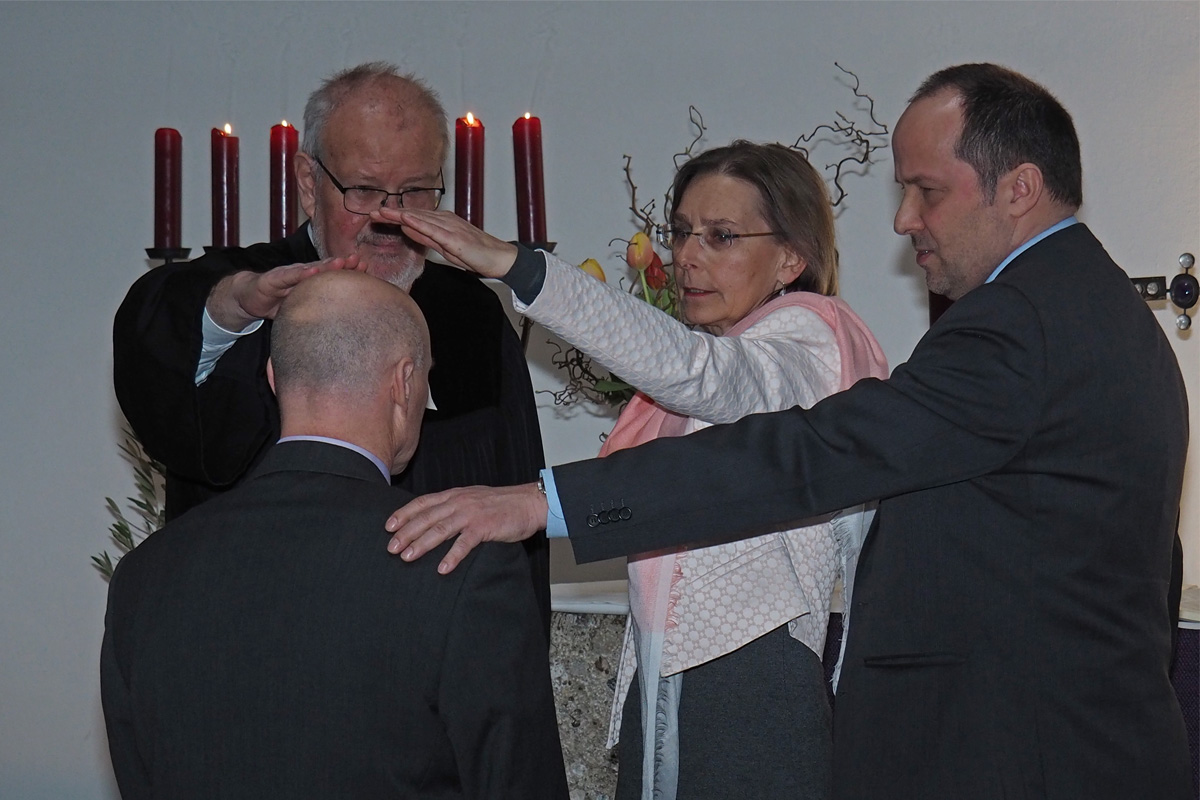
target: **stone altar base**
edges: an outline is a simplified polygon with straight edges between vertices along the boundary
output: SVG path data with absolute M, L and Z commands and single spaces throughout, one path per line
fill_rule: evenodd
M 555 611 L 552 616 L 550 657 L 551 673 L 571 800 L 612 800 L 616 791 L 617 751 L 605 750 L 608 719 L 626 616 L 618 613 L 572 613 Z M 1200 785 L 1200 598 L 1200 590 L 1189 586 L 1195 608 L 1189 609 L 1186 591 L 1172 678 L 1184 715 L 1191 751 L 1194 780 Z M 831 614 L 824 661 L 828 679 L 837 658 L 842 629 L 840 613 Z
M 551 674 L 571 800 L 612 800 L 615 792 L 617 769 L 616 749 L 610 751 L 605 748 L 609 712 L 614 691 L 615 677 L 626 618 L 620 614 L 589 614 L 554 612 L 552 616 L 550 654 Z

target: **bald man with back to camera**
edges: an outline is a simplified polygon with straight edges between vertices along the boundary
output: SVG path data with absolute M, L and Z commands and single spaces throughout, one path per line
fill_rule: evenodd
M 304 281 L 281 306 L 272 331 L 268 376 L 280 402 L 282 437 L 242 485 L 171 522 L 122 559 L 112 579 L 101 661 L 102 696 L 114 770 L 123 798 L 292 798 L 565 798 L 567 793 L 549 678 L 547 648 L 533 594 L 512 589 L 529 585 L 529 565 L 521 547 L 499 544 L 483 550 L 451 576 L 437 575 L 435 563 L 407 564 L 388 556 L 383 521 L 412 494 L 389 485 L 390 474 L 402 472 L 418 445 L 431 363 L 428 330 L 414 302 L 399 288 L 358 272 L 329 272 Z

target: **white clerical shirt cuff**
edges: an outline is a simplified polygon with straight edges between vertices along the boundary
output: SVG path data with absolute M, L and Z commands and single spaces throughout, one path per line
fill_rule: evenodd
M 201 385 L 215 368 L 217 361 L 237 340 L 258 330 L 262 324 L 263 320 L 257 320 L 240 332 L 228 331 L 215 322 L 205 307 L 202 317 L 202 346 L 195 376 L 195 385 Z

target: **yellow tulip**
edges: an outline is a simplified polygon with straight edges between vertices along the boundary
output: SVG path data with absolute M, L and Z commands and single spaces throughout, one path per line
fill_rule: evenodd
M 651 264 L 655 254 L 649 237 L 643 232 L 637 232 L 630 241 L 626 253 L 626 260 L 630 267 L 640 272 L 646 269 Z
M 581 270 L 602 282 L 606 282 L 606 276 L 600 264 L 595 259 L 589 258 L 578 266 Z

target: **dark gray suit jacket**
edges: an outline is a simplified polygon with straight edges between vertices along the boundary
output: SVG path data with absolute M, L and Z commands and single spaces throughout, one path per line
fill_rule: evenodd
M 1015 259 L 993 283 L 974 289 L 949 309 L 887 381 L 867 380 L 812 407 L 764 415 L 554 470 L 576 557 L 588 560 L 771 529 L 874 498 L 881 502 L 857 570 L 845 664 L 835 710 L 835 791 L 839 798 L 1114 798 L 1193 796 L 1184 725 L 1168 676 L 1171 636 L 1167 588 L 1188 433 L 1186 399 L 1175 355 L 1157 323 L 1122 272 L 1082 224 L 1050 236 Z M 630 510 L 629 520 L 601 512 L 614 506 Z M 614 521 L 589 528 L 590 514 Z
M 272 447 L 250 480 L 169 523 L 122 559 L 112 580 L 101 661 L 102 694 L 114 770 L 124 798 L 565 798 L 567 793 L 549 677 L 547 648 L 523 550 L 505 545 L 486 548 L 447 577 L 436 574 L 437 557 L 408 564 L 387 553 L 383 522 L 412 495 L 390 486 L 370 460 L 343 447 L 313 442 L 287 442 Z

